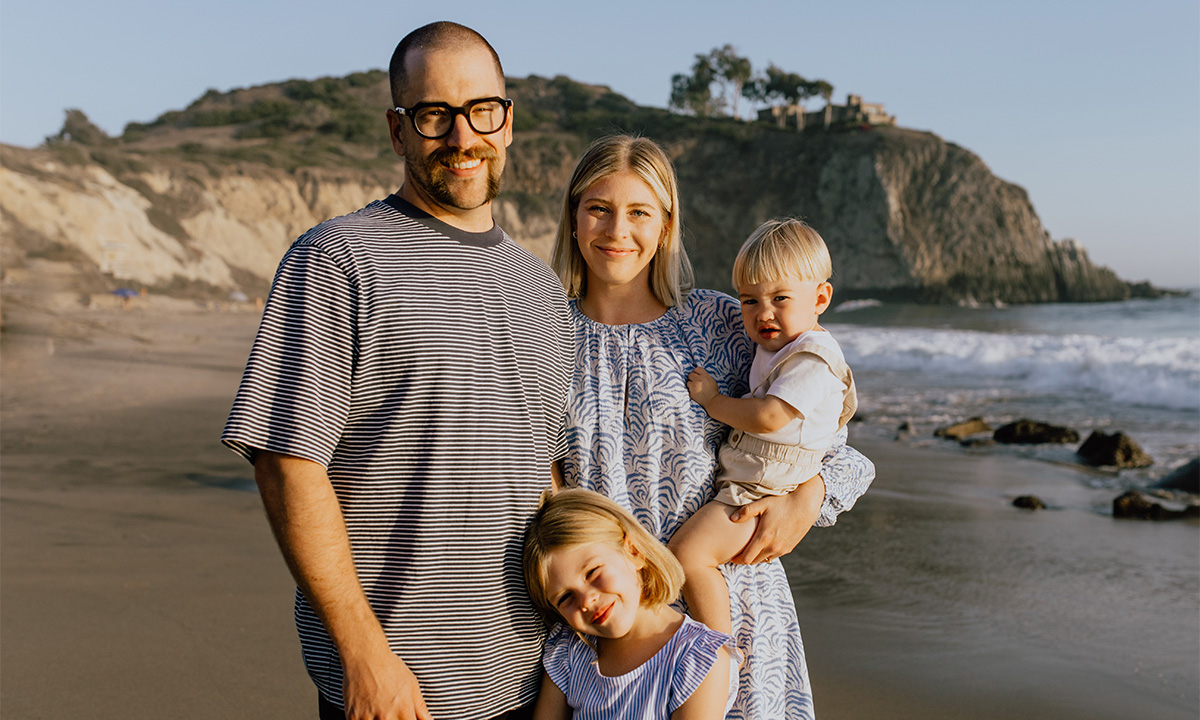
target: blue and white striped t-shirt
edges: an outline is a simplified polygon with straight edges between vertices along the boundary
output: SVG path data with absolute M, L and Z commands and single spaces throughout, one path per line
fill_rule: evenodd
M 731 638 L 684 615 L 684 622 L 677 631 L 653 657 L 632 671 L 619 676 L 608 676 L 601 674 L 595 649 L 570 628 L 561 624 L 552 630 L 546 643 L 543 665 L 550 678 L 565 695 L 574 720 L 666 720 L 696 691 L 717 659 L 718 650 L 725 645 L 736 657 L 731 664 L 728 709 L 736 695 L 738 678 L 737 655 Z

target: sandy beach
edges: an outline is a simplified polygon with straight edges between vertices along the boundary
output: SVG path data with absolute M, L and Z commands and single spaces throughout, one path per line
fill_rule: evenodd
M 0 360 L 0 714 L 7 718 L 315 717 L 315 691 L 303 671 L 291 616 L 293 586 L 265 522 L 248 467 L 217 441 L 257 325 L 252 306 L 216 311 L 189 303 L 137 298 L 128 307 L 45 309 L 6 300 Z M 1075 467 L 878 442 L 856 444 L 879 468 L 875 487 L 832 529 L 814 530 L 786 563 L 794 586 L 819 716 L 825 720 L 890 718 L 1195 718 L 1200 710 L 1200 529 L 1195 522 L 1164 524 L 1115 521 L 1103 512 L 1114 493 L 1086 486 Z M 1010 507 L 1013 495 L 1040 495 L 1051 508 L 1035 514 Z

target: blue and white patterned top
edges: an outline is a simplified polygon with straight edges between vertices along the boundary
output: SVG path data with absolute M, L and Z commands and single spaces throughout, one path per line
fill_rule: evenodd
M 607 676 L 600 673 L 596 649 L 563 623 L 555 626 L 546 642 L 543 665 L 550 678 L 565 695 L 574 720 L 667 720 L 696 690 L 707 676 L 717 658 L 718 649 L 733 642 L 731 638 L 685 616 L 683 624 L 656 654 L 637 668 L 618 676 Z M 731 691 L 736 690 L 731 671 Z
M 718 449 L 728 430 L 689 398 L 685 378 L 699 364 L 707 369 L 723 394 L 738 397 L 746 392 L 753 345 L 742 329 L 738 301 L 712 290 L 692 290 L 684 302 L 650 323 L 608 326 L 586 317 L 571 303 L 576 332 L 576 365 L 567 417 L 568 453 L 563 462 L 565 484 L 601 491 L 632 512 L 656 537 L 665 542 L 686 519 L 713 496 Z M 812 699 L 796 613 L 786 575 L 778 561 L 753 566 L 729 565 L 721 567 L 730 589 L 734 639 L 746 660 L 742 666 L 738 698 L 728 718 L 735 720 L 788 720 L 813 717 Z M 870 461 L 845 444 L 844 429 L 829 452 L 821 473 L 826 485 L 826 499 L 816 526 L 829 526 L 865 492 L 875 474 Z

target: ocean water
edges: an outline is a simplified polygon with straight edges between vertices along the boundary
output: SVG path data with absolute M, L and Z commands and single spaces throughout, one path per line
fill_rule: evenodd
M 943 307 L 856 301 L 838 306 L 823 316 L 821 323 L 837 337 L 854 372 L 860 395 L 860 418 L 851 432 L 891 438 L 902 423 L 909 422 L 916 430 L 910 442 L 949 443 L 931 436 L 935 428 L 980 415 L 994 428 L 1024 417 L 1076 429 L 1082 441 L 1094 430 L 1126 433 L 1156 461 L 1149 468 L 1087 473 L 1087 484 L 1116 487 L 1147 485 L 1200 454 L 1200 290 L 1188 296 L 1114 303 L 1061 304 L 997 307 Z M 1052 462 L 1076 463 L 1075 445 L 991 446 L 985 452 L 1025 455 Z

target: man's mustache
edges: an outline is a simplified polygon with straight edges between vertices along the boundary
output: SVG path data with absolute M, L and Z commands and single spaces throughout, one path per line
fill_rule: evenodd
M 485 146 L 471 148 L 465 151 L 448 148 L 441 148 L 431 153 L 429 157 L 429 162 L 438 164 L 460 162 L 466 160 L 476 159 L 490 161 L 496 159 L 497 155 L 495 149 Z

